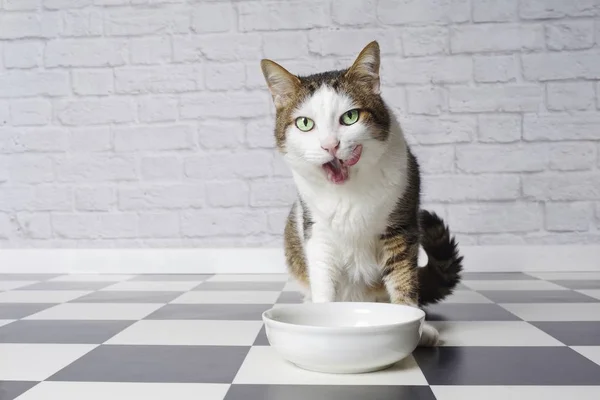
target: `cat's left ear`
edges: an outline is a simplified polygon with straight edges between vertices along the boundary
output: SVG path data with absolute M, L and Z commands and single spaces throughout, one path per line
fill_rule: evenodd
M 375 94 L 380 94 L 380 78 L 379 74 L 380 64 L 380 48 L 377 41 L 373 41 L 364 47 L 353 64 L 345 74 L 354 81 L 365 86 Z
M 278 64 L 270 60 L 264 59 L 261 62 L 261 68 L 270 91 L 276 108 L 279 109 L 287 106 L 300 86 L 300 81 L 298 77 L 292 74 Z

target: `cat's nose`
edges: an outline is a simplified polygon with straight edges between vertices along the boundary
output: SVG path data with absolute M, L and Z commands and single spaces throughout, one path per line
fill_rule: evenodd
M 338 139 L 330 138 L 325 140 L 321 141 L 321 148 L 328 152 L 334 157 L 336 153 L 339 148 L 340 142 Z

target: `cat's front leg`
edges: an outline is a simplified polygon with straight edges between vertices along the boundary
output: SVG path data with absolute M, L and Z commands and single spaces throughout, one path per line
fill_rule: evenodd
M 339 271 L 334 244 L 327 233 L 318 231 L 315 225 L 311 236 L 306 243 L 306 254 L 308 271 L 310 283 L 310 295 L 312 302 L 317 303 L 331 302 L 335 301 L 336 295 L 336 284 L 339 279 Z

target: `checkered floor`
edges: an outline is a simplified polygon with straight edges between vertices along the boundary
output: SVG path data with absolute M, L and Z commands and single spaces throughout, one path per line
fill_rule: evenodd
M 301 297 L 284 275 L 0 275 L 0 400 L 41 400 L 127 400 L 134 399 L 157 400 L 302 400 L 427 399 L 450 400 L 561 399 L 600 400 L 600 273 L 467 273 L 457 293 L 445 303 L 428 308 L 428 317 L 440 330 L 443 346 L 435 349 L 417 349 L 413 355 L 388 370 L 362 375 L 329 375 L 304 371 L 284 362 L 268 345 L 261 320 L 261 313 L 276 304 L 300 302 Z

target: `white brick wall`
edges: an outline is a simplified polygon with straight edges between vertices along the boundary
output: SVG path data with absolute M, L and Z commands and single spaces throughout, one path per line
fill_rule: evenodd
M 294 190 L 290 172 L 273 149 L 273 110 L 259 67 L 259 60 L 266 56 L 301 74 L 346 66 L 363 45 L 376 38 L 382 46 L 383 94 L 398 115 L 423 169 L 424 203 L 447 218 L 463 244 L 506 244 L 600 243 L 600 0 L 241 0 L 0 0 L 0 247 L 252 246 L 278 245 Z

